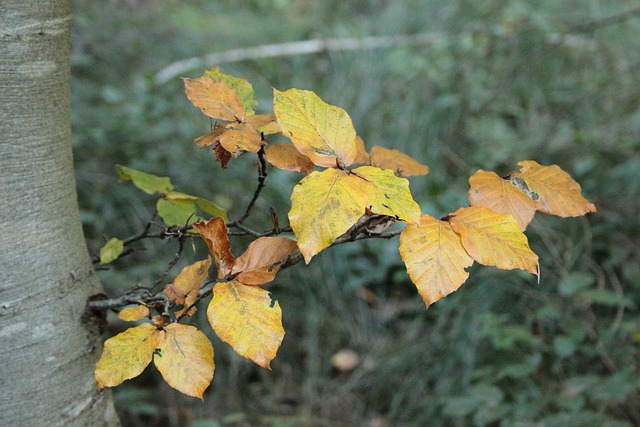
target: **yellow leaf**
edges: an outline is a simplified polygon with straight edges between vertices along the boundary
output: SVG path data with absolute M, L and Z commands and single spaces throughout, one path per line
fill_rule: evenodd
M 201 284 L 207 277 L 212 262 L 209 256 L 206 260 L 198 261 L 191 265 L 184 267 L 178 276 L 174 279 L 173 283 L 166 285 L 163 291 L 168 298 L 185 307 L 176 313 L 178 317 L 196 301 Z M 193 307 L 188 314 L 192 316 L 195 311 L 195 307 Z
M 219 139 L 220 135 L 226 131 L 226 126 L 223 124 L 217 124 L 214 129 L 214 130 L 206 134 L 195 139 L 195 143 L 197 147 L 201 148 L 210 146 L 219 143 Z
M 261 115 L 250 115 L 245 117 L 244 123 L 248 124 L 254 127 L 257 131 L 266 135 L 277 133 L 280 133 L 281 131 L 280 127 L 277 122 L 274 114 L 265 114 Z
M 361 137 L 357 135 L 356 138 L 356 151 L 357 153 L 353 163 L 360 164 L 364 163 L 365 164 L 370 164 L 370 158 L 369 154 L 366 150 L 364 142 Z
M 469 274 L 465 269 L 473 264 L 473 260 L 464 249 L 459 235 L 453 231 L 450 224 L 436 219 L 428 215 L 422 215 L 419 224 L 409 224 L 403 231 L 400 236 L 399 250 L 411 279 L 416 286 L 427 307 L 438 300 L 455 291 L 465 282 Z
M 420 163 L 411 157 L 395 149 L 389 149 L 378 146 L 373 146 L 370 155 L 370 165 L 383 169 L 390 169 L 398 176 L 420 176 L 425 175 L 429 172 L 429 167 Z
M 314 164 L 324 167 L 335 167 L 338 162 L 347 167 L 352 163 L 356 156 L 356 134 L 351 119 L 343 109 L 325 103 L 314 92 L 292 89 L 282 92 L 274 89 L 274 112 L 284 135 L 290 138 L 298 151 L 310 158 Z
M 147 306 L 141 305 L 134 305 L 136 306 L 127 307 L 121 310 L 118 314 L 118 318 L 124 321 L 137 321 L 142 319 L 145 317 L 149 316 L 150 312 Z
M 281 143 L 269 146 L 265 150 L 265 154 L 268 161 L 274 166 L 281 169 L 291 171 L 301 172 L 308 174 L 313 171 L 314 165 L 309 158 L 298 151 L 293 145 L 286 143 Z
M 228 85 L 226 82 L 216 81 L 206 75 L 196 79 L 191 79 L 183 78 L 185 86 L 185 91 L 189 100 L 207 116 L 228 121 L 242 122 L 245 114 L 245 108 L 236 90 Z
M 518 163 L 521 169 L 520 172 L 514 172 L 511 176 L 523 178 L 531 192 L 538 196 L 536 202 L 538 210 L 545 213 L 555 215 L 562 217 L 569 217 L 580 216 L 590 212 L 596 212 L 596 207 L 581 195 L 581 186 L 557 165 L 543 166 L 534 161 L 523 161 Z
M 193 224 L 194 229 L 202 236 L 215 260 L 218 272 L 218 278 L 221 279 L 231 272 L 231 268 L 236 260 L 230 251 L 231 245 L 228 238 L 227 229 L 223 218 L 218 216 L 206 221 L 200 222 Z
M 468 193 L 469 202 L 473 206 L 483 206 L 495 212 L 509 214 L 515 218 L 521 230 L 524 231 L 535 215 L 536 209 L 536 204 L 532 198 L 509 181 L 501 178 L 496 173 L 480 170 L 468 179 L 471 187 Z
M 262 140 L 260 135 L 253 126 L 244 123 L 238 124 L 234 123 L 226 126 L 224 131 L 219 137 L 220 145 L 235 158 L 246 152 L 252 152 L 257 153 L 262 146 Z
M 355 175 L 339 169 L 330 168 L 322 171 L 316 171 L 305 177 L 294 187 L 291 197 L 292 206 L 289 215 L 290 225 L 297 238 L 300 251 L 308 264 L 313 256 L 329 246 L 341 235 L 347 231 L 364 214 L 367 201 L 366 187 L 368 182 Z
M 206 335 L 193 326 L 176 323 L 171 323 L 165 327 L 158 347 L 159 349 L 154 358 L 154 363 L 169 386 L 185 394 L 202 399 L 204 392 L 209 385 L 214 375 L 214 350 Z
M 252 242 L 247 249 L 241 256 L 237 258 L 231 272 L 232 276 L 238 274 L 236 280 L 247 285 L 258 285 L 267 283 L 273 280 L 281 266 L 298 248 L 296 242 L 290 239 L 281 237 L 260 237 Z
M 127 380 L 140 375 L 151 361 L 154 350 L 159 342 L 160 332 L 155 326 L 149 323 L 145 323 L 129 329 L 107 340 L 104 345 L 102 355 L 96 366 L 95 373 L 95 378 L 99 389 L 116 386 Z
M 522 232 L 513 216 L 506 214 L 497 213 L 487 208 L 479 206 L 473 206 L 466 208 L 461 208 L 449 215 L 452 229 L 460 235 L 463 246 L 470 256 L 480 264 L 497 267 L 501 269 L 512 269 L 516 268 L 525 270 L 533 274 L 539 275 L 538 257 L 529 247 L 527 238 Z
M 282 314 L 278 302 L 272 298 L 269 292 L 259 287 L 244 285 L 238 282 L 219 282 L 214 288 L 214 295 L 207 310 L 208 320 L 218 337 L 232 346 L 237 354 L 252 360 L 261 367 L 270 369 L 270 363 L 275 357 L 284 336 L 284 330 L 282 326 Z
M 124 248 L 124 243 L 122 240 L 115 238 L 111 238 L 100 250 L 99 254 L 100 258 L 100 264 L 107 264 L 115 260 L 119 257 L 122 252 Z
M 357 176 L 364 178 L 367 182 L 364 188 L 366 199 L 366 207 L 370 209 L 372 213 L 377 214 L 390 216 L 409 223 L 415 223 L 419 222 L 421 213 L 419 205 L 414 201 L 410 192 L 408 179 L 398 177 L 390 170 L 385 170 L 369 166 L 363 166 L 353 170 L 352 173 Z

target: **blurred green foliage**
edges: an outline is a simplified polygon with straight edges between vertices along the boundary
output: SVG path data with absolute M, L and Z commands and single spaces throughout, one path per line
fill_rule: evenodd
M 191 141 L 208 130 L 211 123 L 188 103 L 179 78 L 158 86 L 152 75 L 174 61 L 235 48 L 321 37 L 354 37 L 432 32 L 440 37 L 428 44 L 381 49 L 259 59 L 221 65 L 224 72 L 249 79 L 259 99 L 258 112 L 270 112 L 271 87 L 311 89 L 328 102 L 346 108 L 364 142 L 400 149 L 432 167 L 428 177 L 411 179 L 412 192 L 425 213 L 442 216 L 466 204 L 467 178 L 479 168 L 505 173 L 515 169 L 517 160 L 533 159 L 543 164 L 558 164 L 582 184 L 584 194 L 599 210 L 586 218 L 566 219 L 537 216 L 527 233 L 532 247 L 540 255 L 542 278 L 539 286 L 530 275 L 474 267 L 467 285 L 426 311 L 402 267 L 394 242 L 366 241 L 339 247 L 280 274 L 272 290 L 283 307 L 286 336 L 271 372 L 257 369 L 214 338 L 217 370 L 204 405 L 162 386 L 153 371 L 114 390 L 118 408 L 126 425 L 214 426 L 241 425 L 414 425 L 621 426 L 640 425 L 640 245 L 638 219 L 640 202 L 640 16 L 636 13 L 612 22 L 604 19 L 638 7 L 636 0 L 554 0 L 352 1 L 254 0 L 216 1 L 82 0 L 75 2 L 73 41 L 73 114 L 75 159 L 82 217 L 91 250 L 95 252 L 111 237 L 125 237 L 141 231 L 151 216 L 155 199 L 116 179 L 116 163 L 171 178 L 177 190 L 207 198 L 229 210 L 230 219 L 242 213 L 257 183 L 254 158 L 240 158 L 223 173 L 209 152 L 198 150 Z M 100 275 L 111 295 L 138 283 L 150 284 L 163 272 L 176 249 L 173 242 L 153 242 Z M 259 229 L 268 227 L 270 205 L 285 219 L 291 187 L 300 176 L 270 169 L 268 185 L 249 224 Z M 330 365 L 333 353 L 348 347 L 360 354 L 361 364 L 352 372 L 339 372 Z M 202 68 L 185 72 L 185 78 L 202 75 Z M 233 242 L 237 252 L 246 242 Z

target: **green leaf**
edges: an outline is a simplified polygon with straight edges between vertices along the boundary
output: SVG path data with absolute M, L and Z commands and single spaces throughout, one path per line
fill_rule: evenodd
M 223 208 L 220 207 L 214 203 L 208 200 L 197 197 L 196 203 L 200 209 L 204 212 L 213 216 L 220 216 L 227 220 L 227 211 Z
M 107 264 L 115 260 L 119 257 L 123 250 L 124 246 L 122 240 L 115 238 L 111 238 L 100 250 L 100 264 Z
M 218 67 L 214 67 L 204 73 L 204 76 L 208 77 L 217 82 L 221 82 L 225 83 L 230 87 L 236 90 L 245 109 L 245 115 L 252 115 L 256 113 L 253 108 L 257 106 L 257 103 L 254 97 L 254 92 L 251 84 L 247 80 L 222 73 Z
M 204 212 L 213 216 L 221 216 L 226 220 L 227 214 L 226 210 L 205 199 L 192 195 L 176 192 L 169 192 L 165 197 L 158 200 L 157 205 L 158 214 L 167 226 L 177 225 L 181 226 L 188 225 L 203 219 L 197 213 L 198 208 Z
M 135 186 L 148 194 L 156 194 L 154 193 L 167 194 L 173 190 L 173 186 L 169 178 L 165 177 L 160 177 L 120 165 L 117 165 L 116 167 L 119 178 L 123 181 L 131 180 Z

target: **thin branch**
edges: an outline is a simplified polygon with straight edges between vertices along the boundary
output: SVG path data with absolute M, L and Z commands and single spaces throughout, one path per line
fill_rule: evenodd
M 629 9 L 623 12 L 603 18 L 594 20 L 584 23 L 577 24 L 570 27 L 569 32 L 574 33 L 581 33 L 592 32 L 607 26 L 618 24 L 640 15 L 640 7 L 634 7 L 636 8 Z
M 267 175 L 267 166 L 265 157 L 264 146 L 258 151 L 258 186 L 255 191 L 251 201 L 247 207 L 245 212 L 241 218 L 233 223 L 233 225 L 239 225 L 243 223 L 249 216 L 262 190 L 265 186 L 266 179 Z
M 442 33 L 432 32 L 426 32 L 410 35 L 384 36 L 373 36 L 349 38 L 328 38 L 260 45 L 252 47 L 235 49 L 210 54 L 200 57 L 194 57 L 172 63 L 165 67 L 155 74 L 154 81 L 158 86 L 192 69 L 207 67 L 219 64 L 266 58 L 300 55 L 305 55 L 323 52 L 366 50 L 415 45 L 428 45 L 440 41 L 445 37 Z

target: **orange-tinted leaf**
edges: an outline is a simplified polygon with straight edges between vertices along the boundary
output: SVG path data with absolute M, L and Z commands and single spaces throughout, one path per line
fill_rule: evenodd
M 236 121 L 241 122 L 244 118 L 245 112 L 245 108 L 236 90 L 224 82 L 217 82 L 206 75 L 196 79 L 191 79 L 183 78 L 185 86 L 185 91 L 189 100 L 207 116 L 228 121 Z
M 281 131 L 280 127 L 277 122 L 274 114 L 264 114 L 262 115 L 251 115 L 245 117 L 244 123 L 252 125 L 257 131 L 267 135 L 269 134 L 280 133 Z
M 207 278 L 212 259 L 208 256 L 206 260 L 198 261 L 191 265 L 184 267 L 180 273 L 175 279 L 173 283 L 166 285 L 163 291 L 168 298 L 175 301 L 176 303 L 184 306 L 184 308 L 176 313 L 178 317 L 193 304 L 194 304 L 197 298 L 201 283 Z M 195 312 L 195 306 L 189 310 L 188 315 L 192 316 Z
M 150 312 L 147 306 L 141 305 L 134 305 L 136 306 L 127 307 L 121 310 L 118 314 L 118 318 L 124 321 L 137 321 L 149 316 Z
M 314 165 L 309 158 L 298 151 L 293 145 L 286 143 L 281 143 L 269 146 L 265 150 L 265 154 L 268 161 L 274 166 L 281 169 L 291 171 L 301 172 L 308 174 L 313 171 Z
M 227 163 L 232 159 L 232 154 L 223 147 L 218 140 L 214 145 L 213 152 L 221 166 L 223 170 L 227 168 Z
M 367 190 L 369 182 L 355 175 L 339 169 L 330 168 L 322 171 L 316 171 L 305 177 L 294 187 L 291 197 L 292 206 L 289 215 L 290 224 L 297 238 L 300 251 L 308 264 L 313 256 L 329 246 L 341 235 L 347 231 L 365 212 L 365 207 L 368 200 Z
M 230 250 L 231 246 L 228 238 L 227 229 L 223 218 L 219 217 L 214 217 L 208 221 L 200 222 L 193 224 L 194 229 L 203 237 L 209 249 L 215 260 L 218 272 L 218 278 L 222 279 L 231 272 L 235 259 Z
M 259 285 L 272 281 L 283 263 L 298 249 L 296 242 L 290 239 L 281 237 L 260 237 L 252 242 L 247 249 L 241 256 L 237 258 L 231 272 L 232 275 L 238 274 L 236 280 L 247 285 Z
M 228 85 L 230 88 L 235 89 L 238 95 L 241 100 L 247 115 L 251 115 L 254 114 L 254 108 L 257 104 L 257 103 L 254 97 L 254 93 L 252 85 L 245 79 L 222 73 L 219 67 L 214 67 L 205 72 L 204 76 L 209 78 L 216 82 L 222 82 Z
M 369 166 L 363 166 L 353 170 L 353 174 L 366 180 L 365 190 L 366 202 L 366 206 L 372 213 L 377 214 L 390 216 L 411 223 L 415 223 L 419 222 L 421 213 L 419 205 L 414 201 L 410 192 L 408 180 L 395 176 L 392 170 L 385 170 Z
M 282 326 L 282 314 L 278 302 L 274 300 L 269 292 L 257 286 L 249 286 L 236 282 L 219 282 L 214 288 L 214 295 L 207 310 L 208 320 L 218 337 L 232 346 L 236 353 L 253 361 L 260 366 L 270 369 L 270 363 L 275 357 L 284 336 L 284 330 Z
M 596 212 L 596 208 L 594 204 L 586 200 L 581 194 L 581 186 L 557 165 L 543 166 L 534 161 L 523 161 L 518 163 L 521 169 L 520 171 L 512 174 L 513 177 L 519 177 L 523 179 L 532 193 L 538 196 L 536 202 L 538 210 L 545 213 L 565 217 L 581 216 L 589 212 Z
M 221 134 L 225 132 L 225 125 L 221 124 L 217 124 L 213 131 L 197 138 L 194 141 L 196 145 L 201 148 L 210 146 L 219 143 L 219 138 Z
M 225 132 L 219 136 L 219 141 L 222 147 L 227 151 L 235 158 L 246 152 L 252 152 L 257 153 L 262 146 L 262 140 L 260 134 L 251 125 L 245 124 L 233 124 L 226 125 Z
M 282 92 L 274 89 L 274 111 L 283 134 L 291 139 L 298 151 L 310 158 L 314 164 L 324 167 L 335 167 L 338 161 L 348 167 L 356 157 L 356 134 L 351 119 L 343 109 L 325 103 L 314 92 L 292 89 Z
M 176 323 L 171 323 L 165 327 L 161 334 L 160 342 L 158 346 L 159 350 L 154 357 L 154 363 L 169 386 L 185 394 L 202 399 L 203 393 L 209 385 L 213 377 L 214 371 L 214 350 L 206 335 L 193 326 Z
M 370 155 L 370 163 L 371 165 L 379 168 L 392 170 L 397 176 L 418 176 L 425 175 L 429 172 L 429 167 L 420 163 L 411 157 L 395 149 L 389 149 L 378 146 L 373 146 Z
M 370 164 L 370 158 L 369 154 L 366 150 L 365 145 L 363 140 L 360 136 L 356 136 L 356 157 L 352 163 L 359 164 L 363 163 L 366 164 Z
M 515 218 L 521 230 L 524 231 L 535 215 L 536 209 L 536 204 L 528 195 L 507 180 L 500 178 L 496 173 L 480 170 L 469 178 L 470 188 L 468 195 L 469 201 L 472 206 L 483 206 L 488 208 L 495 212 L 509 214 Z
M 149 323 L 144 323 L 138 326 L 129 329 L 107 340 L 104 345 L 102 355 L 96 366 L 95 373 L 95 378 L 99 389 L 116 386 L 127 380 L 135 377 L 141 374 L 152 359 L 153 353 L 159 342 L 160 332 L 155 326 Z
M 453 230 L 460 235 L 463 246 L 472 258 L 482 265 L 496 266 L 501 269 L 512 269 L 516 268 L 525 270 L 533 274 L 539 275 L 538 257 L 529 247 L 527 238 L 522 232 L 514 217 L 508 214 L 497 213 L 487 208 L 478 205 L 459 209 L 450 215 L 450 223 Z
M 448 222 L 438 220 L 428 215 L 422 215 L 419 224 L 410 224 L 401 232 L 399 250 L 410 277 L 416 286 L 427 307 L 447 295 L 457 290 L 466 280 L 470 274 L 464 269 L 472 265 L 473 260 L 464 249 L 459 235 L 454 232 Z

